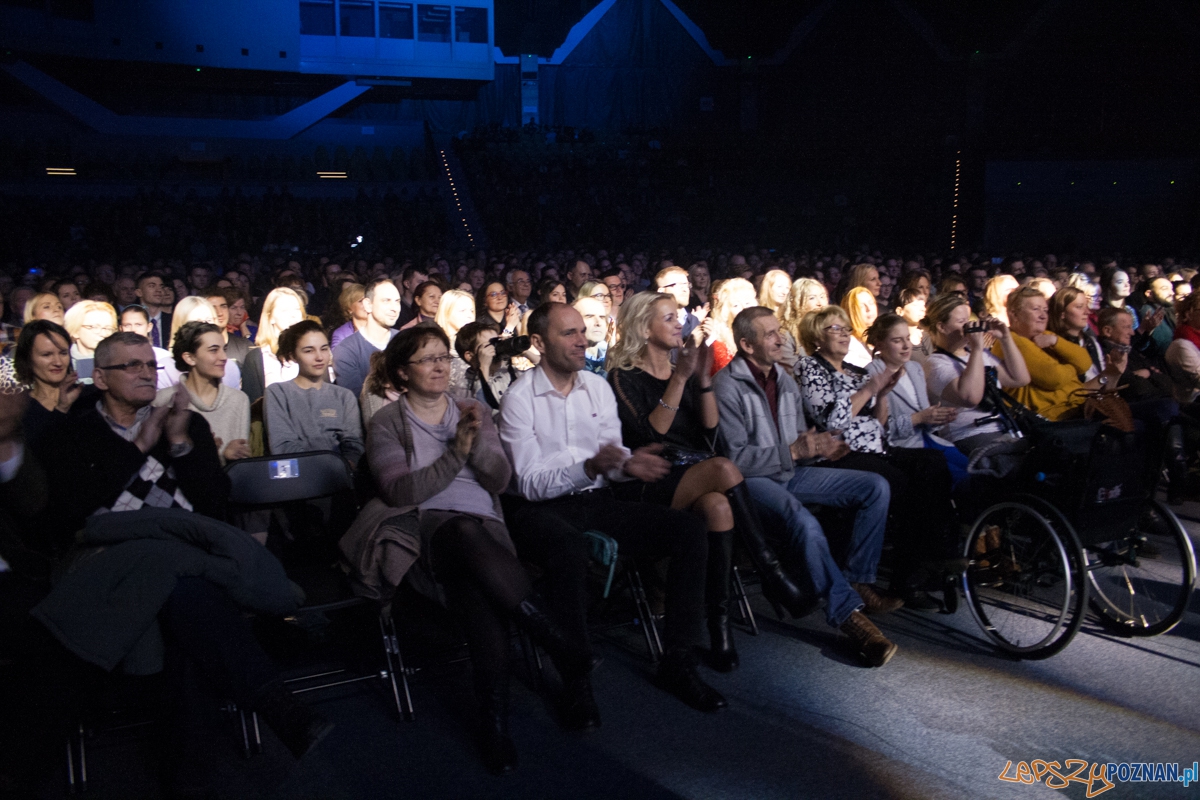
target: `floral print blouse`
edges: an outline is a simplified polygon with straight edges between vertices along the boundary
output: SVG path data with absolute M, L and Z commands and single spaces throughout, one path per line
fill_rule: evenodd
M 840 373 L 819 354 L 800 358 L 797 368 L 805 414 L 818 430 L 827 431 L 843 430 L 845 441 L 853 452 L 884 453 L 885 427 L 871 414 L 877 401 L 874 397 L 862 408 L 858 415 L 852 415 L 852 395 L 863 387 L 870 378 L 866 370 L 844 362 Z

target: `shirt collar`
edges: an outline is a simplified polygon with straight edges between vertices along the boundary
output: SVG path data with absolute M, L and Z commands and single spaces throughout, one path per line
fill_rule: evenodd
M 553 384 L 545 373 L 544 366 L 540 365 L 533 370 L 534 394 L 540 396 L 548 394 L 553 394 L 566 398 Z M 587 373 L 586 369 L 576 372 L 575 379 L 571 392 L 582 390 L 587 392 L 586 380 L 583 376 Z
M 119 423 L 106 411 L 102 399 L 96 401 L 96 408 L 101 417 L 113 432 L 127 441 L 133 441 L 137 436 L 143 423 L 152 411 L 152 407 L 148 405 L 138 409 L 135 413 L 135 421 L 128 427 L 123 426 Z

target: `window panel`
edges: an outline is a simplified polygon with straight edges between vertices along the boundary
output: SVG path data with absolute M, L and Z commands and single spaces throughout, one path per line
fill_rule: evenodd
M 425 42 L 440 42 L 449 43 L 451 39 L 451 7 L 440 5 L 418 5 L 418 41 Z
M 455 7 L 455 40 L 458 42 L 488 44 L 488 14 L 487 9 L 474 7 Z
M 300 3 L 301 35 L 332 36 L 336 34 L 334 7 L 332 0 L 305 0 Z
M 362 2 L 358 0 L 342 0 L 339 4 L 340 10 L 340 35 L 346 37 L 375 37 L 375 25 L 374 4 L 370 2 Z
M 409 3 L 387 3 L 381 2 L 379 6 L 380 37 L 395 39 L 414 39 L 414 26 L 413 5 Z

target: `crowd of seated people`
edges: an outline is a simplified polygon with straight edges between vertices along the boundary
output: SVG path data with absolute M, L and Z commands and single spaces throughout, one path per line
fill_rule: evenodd
M 134 647 L 95 649 L 72 622 L 92 609 L 49 579 L 52 569 L 82 556 L 115 526 L 104 517 L 130 513 L 132 537 L 199 550 L 179 541 L 198 534 L 269 572 L 281 569 L 261 543 L 262 521 L 228 513 L 226 464 L 255 456 L 323 450 L 338 453 L 375 488 L 340 542 L 356 590 L 379 603 L 392 602 L 402 581 L 450 607 L 468 634 L 484 764 L 498 775 L 517 767 L 517 749 L 508 732 L 508 625 L 514 622 L 545 648 L 563 680 L 556 701 L 562 727 L 582 731 L 602 724 L 590 677 L 595 658 L 587 627 L 588 553 L 584 531 L 603 531 L 634 559 L 664 562 L 665 652 L 653 679 L 663 690 L 705 713 L 728 706 L 700 668 L 731 672 L 741 661 L 729 621 L 732 569 L 740 551 L 758 572 L 764 597 L 781 617 L 822 613 L 864 665 L 883 667 L 899 650 L 871 619 L 901 609 L 938 610 L 934 576 L 952 567 L 957 526 L 951 497 L 963 487 L 951 464 L 1012 441 L 985 390 L 988 380 L 1046 421 L 1079 419 L 1094 392 L 1120 394 L 1148 439 L 1151 474 L 1165 474 L 1169 499 L 1184 499 L 1200 442 L 1200 306 L 1191 265 L 1060 259 L 890 258 L 877 254 L 630 250 L 470 253 L 430 249 L 400 257 L 247 253 L 224 259 L 93 262 L 59 268 L 41 264 L 0 272 L 5 325 L 0 343 L 0 494 L 22 498 L 0 507 L 0 591 L 6 658 L 23 675 L 131 669 Z M 287 613 L 296 603 L 276 586 L 235 587 L 168 568 L 164 559 L 112 565 L 104 580 L 143 570 L 169 570 L 136 578 L 166 588 L 142 613 L 162 629 L 161 648 L 138 668 L 204 674 L 246 708 L 257 709 L 298 757 L 330 731 L 327 721 L 291 698 L 240 612 Z M 185 743 L 193 726 L 183 701 L 163 707 L 178 749 L 164 756 L 177 782 L 197 780 Z M 17 781 L 39 760 L 6 761 L 0 779 Z M 833 531 L 815 507 L 840 509 L 846 531 Z M 546 588 L 535 593 L 522 561 L 541 570 Z M 892 545 L 886 589 L 878 581 L 885 542 Z M 13 702 L 19 713 L 38 716 L 30 701 Z

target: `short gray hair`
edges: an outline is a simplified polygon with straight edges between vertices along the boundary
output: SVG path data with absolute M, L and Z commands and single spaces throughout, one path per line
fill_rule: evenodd
M 748 341 L 752 344 L 757 344 L 757 332 L 754 325 L 755 320 L 767 316 L 774 316 L 774 312 L 764 306 L 753 306 L 743 310 L 736 315 L 731 326 L 733 337 L 739 352 L 742 351 L 742 343 L 743 339 Z

